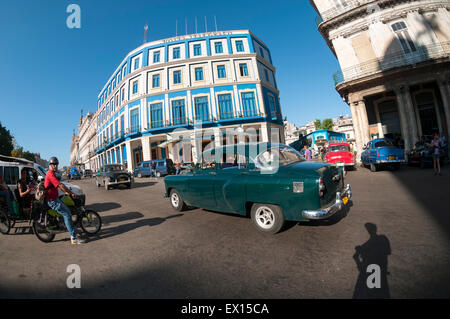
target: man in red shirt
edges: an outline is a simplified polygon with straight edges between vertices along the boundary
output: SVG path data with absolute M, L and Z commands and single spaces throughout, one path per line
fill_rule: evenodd
M 70 209 L 58 198 L 58 189 L 60 189 L 68 195 L 74 198 L 77 196 L 63 184 L 58 179 L 55 174 L 57 171 L 59 163 L 57 157 L 51 157 L 49 163 L 49 169 L 47 173 L 45 178 L 45 182 L 44 186 L 46 191 L 46 200 L 49 207 L 56 211 L 63 216 L 66 227 L 71 237 L 71 244 L 80 244 L 86 242 L 82 239 L 77 237 L 75 232 L 75 228 L 72 220 L 71 213 Z

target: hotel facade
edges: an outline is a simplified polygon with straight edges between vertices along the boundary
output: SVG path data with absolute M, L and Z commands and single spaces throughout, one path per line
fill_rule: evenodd
M 449 137 L 450 123 L 450 1 L 443 0 L 309 0 L 319 15 L 317 22 L 319 31 L 338 60 L 341 68 L 334 76 L 335 87 L 344 101 L 349 104 L 351 110 L 359 159 L 364 145 L 373 137 L 386 137 L 403 140 L 406 153 L 421 139 L 431 139 L 435 133 Z
M 96 144 L 94 160 L 97 168 L 108 163 L 121 163 L 131 172 L 141 161 L 170 158 L 176 162 L 198 162 L 202 151 L 208 147 L 252 141 L 263 142 L 273 141 L 284 142 L 283 126 L 279 95 L 271 55 L 267 46 L 248 30 L 239 30 L 187 35 L 145 43 L 127 54 L 98 95 L 96 126 Z

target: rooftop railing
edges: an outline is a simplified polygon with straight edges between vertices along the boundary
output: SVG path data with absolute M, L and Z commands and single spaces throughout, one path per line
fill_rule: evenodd
M 347 81 L 353 80 L 380 72 L 384 72 L 395 68 L 415 64 L 429 60 L 448 57 L 450 53 L 450 42 L 443 42 L 445 43 L 440 43 L 423 46 L 418 46 L 414 52 L 406 53 L 402 51 L 387 55 L 382 58 L 378 58 L 343 69 L 335 73 L 333 77 L 335 85 Z

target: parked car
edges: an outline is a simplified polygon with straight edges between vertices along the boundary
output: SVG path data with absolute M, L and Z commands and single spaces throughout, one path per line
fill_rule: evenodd
M 108 164 L 103 166 L 97 174 L 95 178 L 97 187 L 104 186 L 107 191 L 112 186 L 124 185 L 128 188 L 131 188 L 132 184 L 134 180 L 133 176 L 129 172 L 125 170 L 123 166 L 119 164 Z
M 274 234 L 281 230 L 286 221 L 303 221 L 328 218 L 342 209 L 348 202 L 352 195 L 350 184 L 344 187 L 344 177 L 339 168 L 334 165 L 317 162 L 305 161 L 303 156 L 293 148 L 282 144 L 260 143 L 250 144 L 230 145 L 205 151 L 202 155 L 204 163 L 195 165 L 192 171 L 188 170 L 179 175 L 164 177 L 165 197 L 169 197 L 171 206 L 178 211 L 182 211 L 188 206 L 192 206 L 215 211 L 251 216 L 254 226 L 261 232 Z M 240 160 L 233 162 L 235 153 Z
M 176 173 L 176 169 L 171 159 L 163 159 L 159 160 L 154 160 L 141 162 L 139 163 L 137 168 L 135 169 L 133 173 L 134 177 L 141 177 L 150 176 L 151 168 L 152 163 L 155 162 L 156 164 L 156 175 L 157 177 L 175 174 Z
M 79 179 L 81 179 L 81 174 L 78 170 L 77 168 L 73 167 L 70 170 L 70 179 L 74 180 Z
M 372 140 L 363 148 L 363 152 L 361 154 L 361 158 L 362 166 L 369 165 L 372 172 L 377 171 L 379 167 L 384 166 L 390 167 L 392 169 L 398 169 L 400 166 L 400 164 L 405 162 L 404 150 L 396 146 L 395 147 L 393 140 L 385 138 L 381 138 Z
M 434 151 L 429 143 L 417 143 L 408 153 L 408 165 L 415 164 L 419 164 L 420 168 L 424 168 L 428 165 L 433 167 L 433 155 Z M 443 166 L 447 161 L 448 153 L 448 149 L 445 147 L 439 149 L 439 155 L 440 165 Z
M 92 170 L 88 169 L 85 169 L 83 173 L 83 177 L 85 178 L 89 178 L 87 177 L 91 178 L 93 177 L 93 173 Z
M 355 164 L 355 159 L 353 154 L 350 150 L 350 144 L 343 142 L 338 142 L 334 143 L 330 143 L 326 149 L 326 153 L 323 160 L 327 163 L 335 164 L 338 166 L 345 166 L 350 168 L 354 168 Z

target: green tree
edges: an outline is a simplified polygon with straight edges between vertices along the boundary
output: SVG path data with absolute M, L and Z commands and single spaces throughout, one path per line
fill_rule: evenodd
M 10 132 L 10 131 L 5 128 L 7 127 L 2 126 L 1 121 L 0 123 L 0 155 L 11 156 L 11 152 L 12 152 L 14 148 L 13 141 L 13 137 Z
M 316 119 L 314 122 L 315 129 L 317 130 L 322 129 L 321 119 L 320 121 L 320 119 Z
M 322 123 L 322 129 L 328 130 L 332 130 L 334 126 L 333 123 L 332 119 L 328 118 L 326 119 L 324 119 Z

